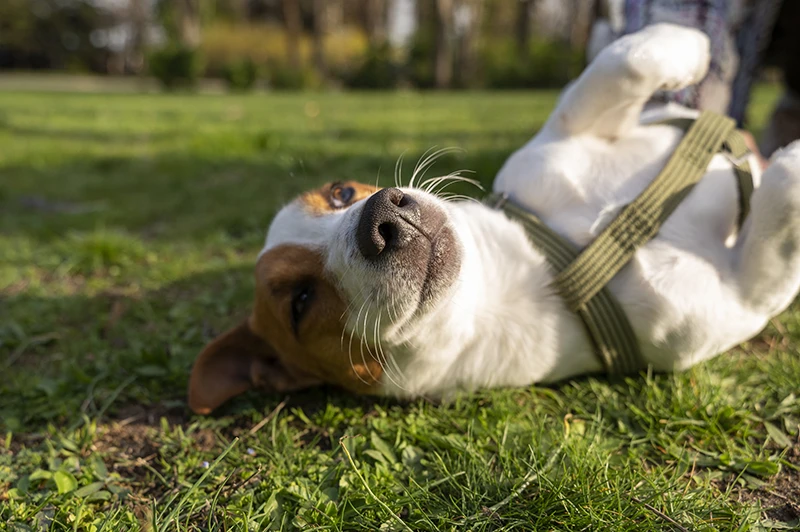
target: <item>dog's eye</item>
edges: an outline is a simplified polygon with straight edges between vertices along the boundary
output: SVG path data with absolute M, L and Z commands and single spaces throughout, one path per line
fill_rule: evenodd
M 313 296 L 313 288 L 309 285 L 300 285 L 293 292 L 291 303 L 291 325 L 295 335 L 297 335 L 299 330 L 299 325 L 308 307 Z
M 347 186 L 337 183 L 331 186 L 330 197 L 332 206 L 337 209 L 346 207 L 350 204 L 355 194 L 355 191 L 353 187 Z

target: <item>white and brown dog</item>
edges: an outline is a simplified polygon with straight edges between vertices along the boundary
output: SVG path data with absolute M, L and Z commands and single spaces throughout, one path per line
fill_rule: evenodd
M 522 227 L 498 211 L 473 202 L 447 202 L 416 187 L 383 189 L 342 181 L 305 194 L 280 210 L 272 223 L 256 267 L 255 305 L 248 320 L 208 344 L 194 365 L 189 386 L 189 404 L 196 413 L 207 413 L 231 397 L 255 386 L 283 392 L 328 382 L 354 392 L 398 396 L 443 396 L 454 391 L 550 382 L 603 369 L 579 320 L 550 286 L 553 274 L 543 255 L 532 246 Z M 705 175 L 650 243 L 642 248 L 608 286 L 628 315 L 647 363 L 657 370 L 679 370 L 710 358 L 752 337 L 792 302 L 800 286 L 800 143 L 779 152 L 761 177 L 754 160 L 756 186 L 751 211 L 741 232 L 737 234 L 738 192 L 730 160 L 716 154 Z M 542 131 L 509 158 L 494 181 L 494 191 L 506 194 L 578 246 L 585 246 L 656 177 L 682 137 L 682 131 L 667 125 L 645 125 L 668 118 L 697 116 L 696 111 L 671 104 L 645 106 L 656 90 L 675 90 L 700 81 L 708 69 L 709 42 L 701 32 L 672 25 L 655 25 L 610 44 L 566 91 Z

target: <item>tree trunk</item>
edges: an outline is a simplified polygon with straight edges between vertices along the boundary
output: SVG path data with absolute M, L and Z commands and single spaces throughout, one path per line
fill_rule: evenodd
M 313 40 L 313 59 L 315 67 L 322 78 L 327 77 L 327 67 L 325 55 L 325 47 L 324 43 L 328 26 L 328 11 L 331 0 L 313 0 L 313 21 L 314 25 Z
M 533 5 L 533 0 L 517 0 L 516 27 L 515 35 L 517 48 L 520 55 L 524 57 L 528 56 L 530 49 L 530 44 L 531 12 Z
M 434 72 L 435 84 L 437 88 L 445 88 L 450 87 L 453 75 L 452 25 L 453 17 L 453 0 L 435 0 L 436 3 L 434 12 L 435 26 L 435 57 Z
M 248 0 L 231 0 L 231 4 L 234 15 L 238 23 L 242 23 L 247 21 L 249 17 L 249 4 Z
M 128 47 L 125 53 L 125 59 L 126 67 L 129 71 L 137 74 L 141 72 L 144 66 L 144 59 L 145 37 L 148 21 L 148 12 L 145 0 L 130 0 L 128 15 L 131 25 L 132 33 Z
M 286 36 L 286 46 L 287 60 L 290 67 L 295 70 L 299 70 L 300 66 L 300 38 L 302 27 L 302 20 L 299 0 L 282 0 L 283 13 L 284 17 Z
M 193 49 L 197 48 L 200 44 L 201 40 L 201 34 L 200 13 L 199 0 L 177 0 L 178 29 L 181 43 L 188 48 Z
M 576 50 L 585 51 L 590 33 L 595 0 L 572 0 L 571 15 L 572 24 L 570 34 L 570 46 Z
M 373 47 L 379 46 L 385 42 L 387 35 L 387 4 L 385 0 L 365 0 L 365 28 L 370 45 Z
M 477 70 L 478 38 L 480 34 L 481 22 L 483 19 L 484 0 L 460 0 L 459 8 L 468 10 L 468 20 L 459 37 L 458 52 L 459 59 L 457 68 L 459 81 L 462 86 L 471 86 L 475 84 L 477 76 Z

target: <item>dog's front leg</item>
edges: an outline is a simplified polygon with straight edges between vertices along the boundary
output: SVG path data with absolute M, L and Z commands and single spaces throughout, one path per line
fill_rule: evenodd
M 656 24 L 636 33 L 623 37 L 605 47 L 573 85 L 568 89 L 545 127 L 558 136 L 589 134 L 614 140 L 637 124 L 643 107 L 657 90 L 677 90 L 698 82 L 705 76 L 709 63 L 709 41 L 706 35 L 697 30 L 670 24 Z

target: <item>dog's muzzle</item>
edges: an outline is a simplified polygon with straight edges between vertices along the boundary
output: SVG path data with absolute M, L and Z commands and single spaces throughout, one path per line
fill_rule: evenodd
M 376 278 L 415 299 L 418 306 L 434 299 L 452 284 L 460 268 L 461 249 L 449 224 L 446 210 L 423 194 L 413 195 L 397 188 L 384 188 L 366 199 L 355 228 L 355 243 L 360 254 L 373 268 Z
M 423 226 L 423 222 L 419 203 L 411 196 L 396 188 L 385 188 L 372 195 L 364 205 L 356 231 L 356 239 L 359 250 L 364 257 L 369 260 L 375 260 L 407 248 L 411 243 L 425 233 Z

